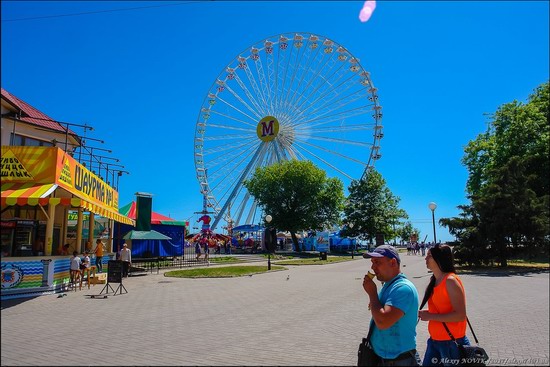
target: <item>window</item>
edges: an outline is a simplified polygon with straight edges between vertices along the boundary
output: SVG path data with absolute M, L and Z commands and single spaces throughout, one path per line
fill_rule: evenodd
M 30 137 L 12 133 L 12 141 L 13 141 L 12 145 L 15 146 L 53 146 L 53 142 L 45 141 L 41 140 Z

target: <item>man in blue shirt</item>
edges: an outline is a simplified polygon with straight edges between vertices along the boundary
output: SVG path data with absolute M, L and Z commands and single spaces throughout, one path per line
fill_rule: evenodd
M 373 327 L 371 338 L 371 344 L 375 353 L 381 358 L 379 365 L 384 366 L 420 366 L 420 359 L 416 349 L 416 327 L 419 303 L 417 291 L 415 287 L 400 270 L 400 258 L 396 249 L 389 245 L 382 245 L 363 255 L 366 258 L 370 258 L 372 262 L 372 269 L 379 281 L 385 282 L 379 293 L 377 290 L 377 286 L 369 276 L 365 275 L 363 283 L 363 287 L 369 298 L 369 307 L 372 313 Z

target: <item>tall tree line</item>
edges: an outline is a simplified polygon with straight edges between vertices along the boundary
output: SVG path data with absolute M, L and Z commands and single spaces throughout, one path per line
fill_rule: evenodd
M 535 89 L 528 99 L 526 103 L 515 101 L 500 106 L 492 117 L 485 132 L 480 134 L 466 146 L 462 162 L 469 172 L 466 188 L 469 204 L 457 207 L 462 211 L 458 217 L 440 219 L 440 224 L 447 227 L 457 239 L 456 257 L 461 263 L 474 264 L 488 264 L 496 262 L 505 267 L 509 259 L 516 256 L 547 256 L 550 242 L 550 221 L 549 216 L 550 194 L 550 136 L 549 113 L 549 83 L 546 82 Z

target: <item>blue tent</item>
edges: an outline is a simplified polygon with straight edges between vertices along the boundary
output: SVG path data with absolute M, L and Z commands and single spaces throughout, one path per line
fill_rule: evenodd
M 333 251 L 349 251 L 356 248 L 356 239 L 353 239 L 345 237 L 340 237 L 340 232 L 334 232 L 330 234 L 329 238 L 330 250 Z
M 171 239 L 132 239 L 132 256 L 137 258 L 142 257 L 175 256 L 183 256 L 185 241 L 185 225 L 151 224 L 151 232 L 155 231 L 170 238 Z M 136 228 L 120 223 L 116 223 L 114 233 L 114 251 L 118 251 L 123 242 L 123 236 Z

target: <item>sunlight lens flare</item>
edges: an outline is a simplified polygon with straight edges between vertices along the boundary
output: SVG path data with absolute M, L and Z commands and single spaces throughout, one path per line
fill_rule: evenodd
M 374 0 L 368 0 L 364 3 L 363 7 L 360 12 L 359 17 L 360 21 L 363 22 L 367 22 L 370 18 L 376 7 L 376 1 Z

